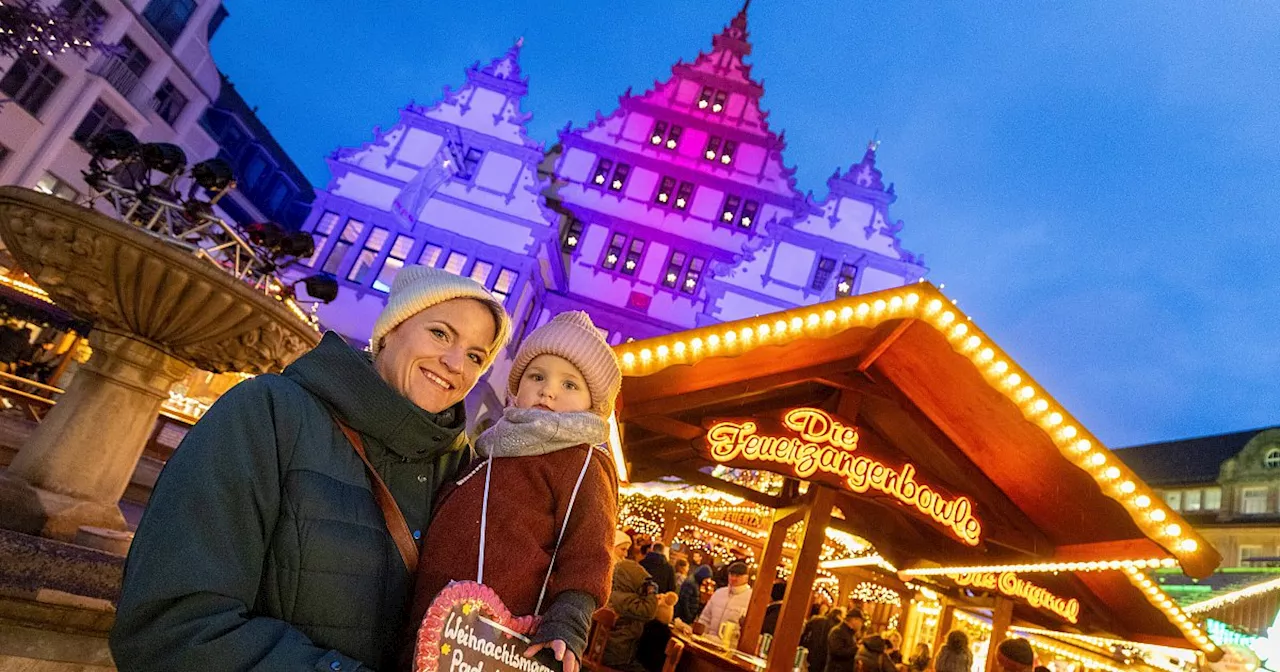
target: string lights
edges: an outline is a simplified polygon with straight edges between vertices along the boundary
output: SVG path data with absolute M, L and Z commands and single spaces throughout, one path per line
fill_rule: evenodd
M 1203 613 L 1214 609 L 1232 604 L 1246 598 L 1272 592 L 1280 589 L 1280 579 L 1274 579 L 1256 584 L 1183 607 L 1183 611 L 1188 614 L 1194 614 Z
M 975 325 L 955 311 L 947 298 L 927 282 L 785 311 L 762 318 L 725 323 L 616 346 L 625 376 L 646 376 L 675 365 L 690 365 L 710 357 L 736 357 L 757 347 L 782 345 L 803 338 L 826 338 L 855 327 L 870 328 L 889 321 L 913 318 L 941 333 L 957 352 L 967 357 L 991 386 L 1019 408 L 1027 420 L 1040 428 L 1069 460 L 1091 475 L 1104 493 L 1125 507 L 1136 524 L 1149 536 L 1184 561 L 1205 552 L 1206 543 L 1175 514 L 1161 505 L 1150 489 L 1041 388 Z
M 881 603 L 900 607 L 902 603 L 901 595 L 896 591 L 877 583 L 864 581 L 855 586 L 851 595 L 852 599 L 863 602 Z
M 952 567 L 927 567 L 902 569 L 899 573 L 903 576 L 934 576 L 952 574 L 995 573 L 1007 572 L 1022 573 L 1032 573 L 1089 572 L 1119 570 L 1123 569 L 1170 568 L 1177 566 L 1177 562 L 1174 558 L 1152 559 L 1134 560 L 1112 560 L 1077 562 L 1061 562 Z
M 1194 643 L 1207 654 L 1213 655 L 1218 653 L 1219 649 L 1197 623 L 1191 620 L 1163 590 L 1146 573 L 1134 568 L 1125 568 L 1124 572 L 1131 582 L 1140 589 L 1151 603 L 1161 609 L 1172 624 L 1182 632 L 1185 638 Z

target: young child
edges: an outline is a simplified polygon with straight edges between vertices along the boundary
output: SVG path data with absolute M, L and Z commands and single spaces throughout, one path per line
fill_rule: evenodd
M 575 672 L 585 644 L 592 612 L 606 603 L 611 586 L 618 486 L 615 468 L 607 448 L 608 422 L 622 380 L 616 357 L 584 311 L 562 313 L 528 336 L 517 353 L 508 380 L 509 405 L 497 423 L 479 436 L 475 446 L 483 459 L 452 487 L 441 494 L 423 544 L 410 623 L 417 627 L 433 599 L 452 581 L 476 581 L 492 588 L 514 616 L 539 616 L 527 656 L 548 645 L 567 672 Z

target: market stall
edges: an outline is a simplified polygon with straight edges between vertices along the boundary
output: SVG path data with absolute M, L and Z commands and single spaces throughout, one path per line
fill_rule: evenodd
M 898 593 L 907 631 L 932 618 L 934 643 L 962 618 L 978 618 L 990 627 L 989 647 L 1022 627 L 1220 656 L 1205 634 L 1145 573 L 1150 568 L 1177 566 L 1191 576 L 1207 576 L 1220 563 L 1219 555 L 934 287 L 921 284 L 618 346 L 624 377 L 619 413 L 627 471 L 633 483 L 671 477 L 724 491 L 773 511 L 760 525 L 759 575 L 738 649 L 754 653 L 770 585 L 789 537 L 795 545 L 792 575 L 767 662 L 770 672 L 789 671 L 819 571 L 861 566 L 843 584 L 870 583 Z M 822 558 L 829 528 L 870 542 L 858 558 Z M 756 488 L 726 478 L 725 469 L 771 472 L 781 478 Z

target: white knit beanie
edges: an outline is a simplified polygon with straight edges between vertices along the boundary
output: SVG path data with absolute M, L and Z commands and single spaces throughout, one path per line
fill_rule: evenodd
M 376 320 L 371 337 L 370 347 L 376 358 L 385 336 L 402 323 L 425 309 L 452 299 L 469 298 L 482 302 L 493 314 L 497 327 L 495 339 L 487 351 L 486 367 L 492 362 L 498 352 L 510 340 L 512 329 L 510 319 L 502 304 L 483 286 L 471 279 L 454 274 L 444 270 L 426 266 L 413 265 L 403 267 L 395 277 L 386 305 Z
M 590 410 L 606 418 L 611 415 L 621 384 L 621 373 L 616 355 L 584 311 L 569 311 L 557 315 L 549 322 L 531 333 L 522 343 L 513 362 L 509 377 L 508 392 L 513 398 L 517 393 L 519 383 L 530 363 L 539 355 L 552 354 L 568 360 L 581 372 L 586 382 L 592 405 Z

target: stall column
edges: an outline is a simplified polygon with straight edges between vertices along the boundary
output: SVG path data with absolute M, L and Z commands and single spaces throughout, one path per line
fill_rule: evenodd
M 797 506 L 794 510 L 780 509 L 775 511 L 768 538 L 759 564 L 760 570 L 753 588 L 742 634 L 739 641 L 739 649 L 748 653 L 754 653 L 757 646 L 765 610 L 770 601 L 771 590 L 779 568 L 787 532 L 790 527 L 804 516 L 805 512 L 803 508 Z
M 986 663 L 986 672 L 994 672 L 997 668 L 997 649 L 1006 637 L 1006 633 L 1011 625 L 1012 620 L 1013 602 L 1001 596 L 995 596 L 992 620 L 992 632 L 989 642 Z
M 954 625 L 954 617 L 955 607 L 953 603 L 950 599 L 943 597 L 941 611 L 938 618 L 937 628 L 933 648 L 931 654 L 936 656 L 941 650 L 947 641 L 947 637 Z
M 800 546 L 795 562 L 795 570 L 790 580 L 779 617 L 768 661 L 767 672 L 792 672 L 794 665 L 794 657 L 806 618 L 814 581 L 817 575 L 818 563 L 835 499 L 834 491 L 826 487 L 811 483 L 810 488 L 814 495 L 805 508 L 805 525 Z

